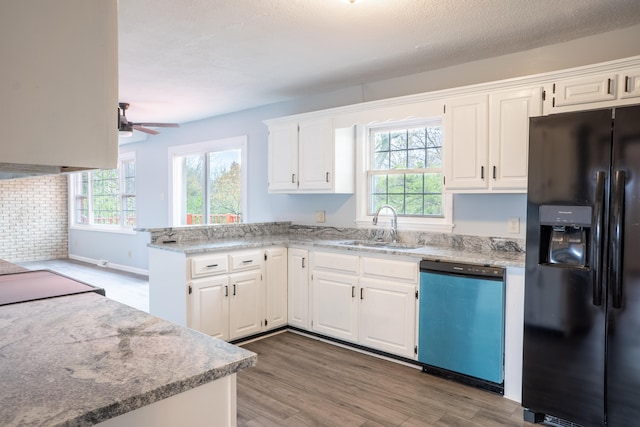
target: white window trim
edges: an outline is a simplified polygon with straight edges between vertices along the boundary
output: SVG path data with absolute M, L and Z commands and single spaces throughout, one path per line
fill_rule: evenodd
M 112 233 L 119 234 L 128 234 L 133 235 L 137 234 L 136 229 L 137 225 L 133 227 L 126 227 L 121 224 L 118 226 L 112 226 L 100 224 L 79 224 L 75 222 L 75 217 L 76 213 L 75 206 L 75 179 L 68 179 L 68 211 L 69 229 Z M 134 151 L 119 152 L 117 167 L 119 169 L 123 161 L 136 161 L 136 152 Z M 136 165 L 136 218 L 138 217 L 137 200 L 138 174 L 137 163 Z M 119 179 L 121 180 L 122 176 L 120 174 Z M 119 185 L 123 185 L 121 181 Z
M 181 175 L 181 171 L 175 167 L 174 157 L 179 156 L 184 156 L 194 154 L 200 154 L 213 151 L 221 151 L 235 149 L 241 149 L 241 209 L 243 223 L 248 218 L 247 209 L 247 180 L 248 172 L 247 139 L 246 135 L 235 137 L 174 146 L 168 147 L 168 167 L 169 175 L 168 202 L 169 207 L 168 215 L 169 223 L 173 226 L 181 226 L 180 221 L 180 212 L 181 206 L 180 201 L 174 201 L 174 194 L 179 195 L 182 193 L 174 187 L 178 185 Z
M 370 128 L 402 123 L 402 126 L 413 123 L 423 123 L 431 118 L 413 118 L 404 120 L 381 122 L 372 122 L 365 125 L 359 123 L 356 127 L 356 203 L 357 213 L 355 223 L 358 228 L 373 228 L 373 216 L 368 214 L 368 202 L 369 192 L 367 175 L 370 159 L 369 153 L 368 138 Z M 424 231 L 442 233 L 451 233 L 453 229 L 453 195 L 443 190 L 443 218 L 423 217 L 398 217 L 398 230 Z M 390 220 L 386 212 L 383 212 L 377 227 L 387 227 Z

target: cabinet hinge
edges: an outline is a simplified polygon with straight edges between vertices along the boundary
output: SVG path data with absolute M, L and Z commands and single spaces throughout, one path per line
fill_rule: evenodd
M 443 105 L 443 114 L 446 114 L 446 105 Z
M 418 353 L 418 348 L 416 345 L 414 348 L 414 354 L 417 355 Z
M 415 293 L 415 299 L 419 299 L 419 290 L 416 290 Z
M 264 326 L 267 327 L 268 325 L 268 321 L 266 318 L 264 321 Z
M 546 90 L 543 90 L 542 93 L 542 100 L 545 101 L 546 99 Z
M 192 294 L 192 287 L 190 284 L 188 287 L 188 294 Z
M 265 253 L 264 256 L 264 260 L 267 261 L 267 253 Z
M 556 90 L 556 86 L 555 82 L 552 86 L 552 93 L 555 94 Z
M 447 177 L 443 176 L 443 185 L 446 186 L 446 178 Z

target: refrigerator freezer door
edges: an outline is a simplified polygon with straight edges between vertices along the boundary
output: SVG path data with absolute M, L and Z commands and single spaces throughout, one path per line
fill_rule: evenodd
M 620 181 L 616 189 L 615 180 L 612 184 L 612 192 L 619 188 L 620 194 L 617 199 L 612 195 L 612 218 L 610 222 L 610 263 L 608 312 L 607 409 L 608 426 L 625 426 L 636 425 L 640 419 L 640 403 L 637 398 L 640 387 L 640 295 L 640 114 L 640 106 L 615 109 L 615 125 L 613 135 L 613 161 L 612 174 L 618 174 Z M 619 209 L 615 209 L 617 203 Z
M 597 176 L 604 177 L 606 190 L 610 181 L 612 113 L 610 109 L 533 118 L 530 123 L 529 170 L 527 213 L 527 237 L 525 289 L 525 310 L 522 405 L 534 411 L 547 414 L 585 426 L 604 426 L 605 360 L 605 305 L 594 305 L 594 283 L 592 269 L 595 262 L 590 256 L 594 251 L 586 250 L 585 266 L 549 263 L 548 257 L 552 226 L 541 224 L 539 209 L 541 205 L 575 206 L 596 206 Z M 594 223 L 585 228 L 588 244 L 593 247 Z M 608 190 L 602 199 L 607 204 Z M 606 236 L 600 236 L 601 242 L 606 242 Z

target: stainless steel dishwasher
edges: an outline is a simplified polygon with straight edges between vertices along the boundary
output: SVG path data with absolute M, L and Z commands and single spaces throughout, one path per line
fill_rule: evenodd
M 423 260 L 420 264 L 419 322 L 418 337 L 418 361 L 423 365 L 423 371 L 442 376 L 474 386 L 500 393 L 504 392 L 504 343 L 505 273 L 504 268 L 480 265 Z

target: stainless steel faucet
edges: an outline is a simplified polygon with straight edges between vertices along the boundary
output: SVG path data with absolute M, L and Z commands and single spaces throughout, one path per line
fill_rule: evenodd
M 373 225 L 377 225 L 379 212 L 386 208 L 390 210 L 393 214 L 391 222 L 391 234 L 392 242 L 395 243 L 397 242 L 397 213 L 394 207 L 387 205 L 383 205 L 378 209 L 373 218 Z

